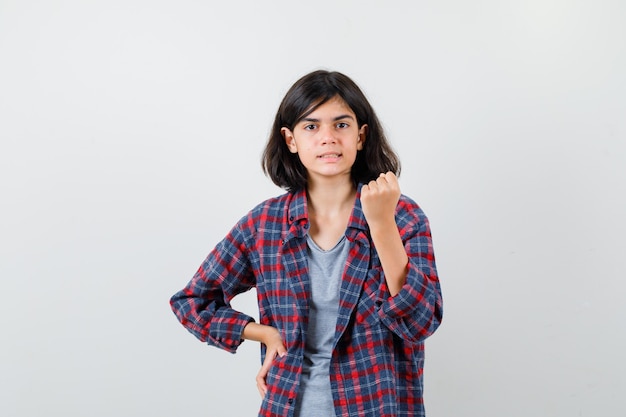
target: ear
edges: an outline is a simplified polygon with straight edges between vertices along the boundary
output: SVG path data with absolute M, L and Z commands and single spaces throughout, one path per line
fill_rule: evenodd
M 364 124 L 360 127 L 357 140 L 357 150 L 362 150 L 365 142 L 368 129 L 368 128 L 367 124 Z
M 295 139 L 293 134 L 290 129 L 289 129 L 285 127 L 281 128 L 281 133 L 285 140 L 285 142 L 287 146 L 291 153 L 297 153 L 297 148 Z

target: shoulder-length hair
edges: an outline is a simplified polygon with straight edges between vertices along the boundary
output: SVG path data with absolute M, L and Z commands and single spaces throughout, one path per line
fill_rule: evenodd
M 285 127 L 293 131 L 298 123 L 321 105 L 338 96 L 347 104 L 356 115 L 358 128 L 367 123 L 366 135 L 362 150 L 358 151 L 356 159 L 351 171 L 352 180 L 355 184 L 368 182 L 378 177 L 380 173 L 391 171 L 398 175 L 400 174 L 400 161 L 386 139 L 381 125 L 372 107 L 359 87 L 348 77 L 342 73 L 317 70 L 304 76 L 294 83 L 283 98 L 276 115 L 270 135 L 262 156 L 262 167 L 265 174 L 278 186 L 290 192 L 307 188 L 307 172 L 298 155 L 290 152 L 280 129 Z

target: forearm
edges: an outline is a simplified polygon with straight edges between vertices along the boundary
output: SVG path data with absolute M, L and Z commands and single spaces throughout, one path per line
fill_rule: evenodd
M 383 304 L 379 315 L 384 325 L 391 330 L 402 339 L 414 342 L 421 342 L 435 331 L 441 322 L 443 311 L 441 289 L 439 284 L 428 221 L 419 208 L 414 208 L 413 212 L 422 217 L 420 221 L 405 223 L 402 213 L 398 216 L 398 226 L 406 253 L 410 261 L 406 264 L 406 277 L 400 296 L 393 297 Z
M 389 291 L 392 296 L 396 296 L 406 281 L 407 273 L 408 256 L 405 249 L 397 226 L 394 219 L 378 224 L 370 224 L 370 233 L 379 257 Z
M 277 329 L 271 326 L 261 324 L 254 322 L 249 322 L 244 328 L 242 334 L 242 338 L 247 340 L 251 340 L 263 343 L 267 345 L 269 344 L 271 340 L 280 340 L 281 338 L 279 333 Z

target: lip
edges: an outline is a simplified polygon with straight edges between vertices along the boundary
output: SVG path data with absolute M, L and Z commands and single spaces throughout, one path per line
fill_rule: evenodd
M 342 155 L 341 153 L 337 152 L 327 152 L 317 156 L 317 158 L 327 160 L 339 159 Z

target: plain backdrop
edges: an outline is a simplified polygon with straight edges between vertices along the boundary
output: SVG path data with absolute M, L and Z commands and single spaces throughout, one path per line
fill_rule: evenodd
M 626 311 L 625 222 L 626 203 L 626 4 L 622 0 L 440 1 L 294 1 L 0 0 L 0 413 L 3 417 L 254 416 L 260 403 L 254 379 L 260 365 L 258 344 L 246 341 L 235 356 L 200 343 L 177 322 L 168 305 L 169 297 L 186 284 L 207 254 L 239 218 L 260 201 L 283 192 L 262 175 L 259 159 L 278 105 L 290 85 L 307 72 L 320 68 L 342 71 L 358 83 L 372 103 L 402 161 L 401 190 L 419 202 L 431 223 L 445 306 L 443 326 L 426 342 L 425 401 L 429 417 L 623 417 L 626 413 Z M 235 299 L 238 308 L 258 317 L 254 291 Z

